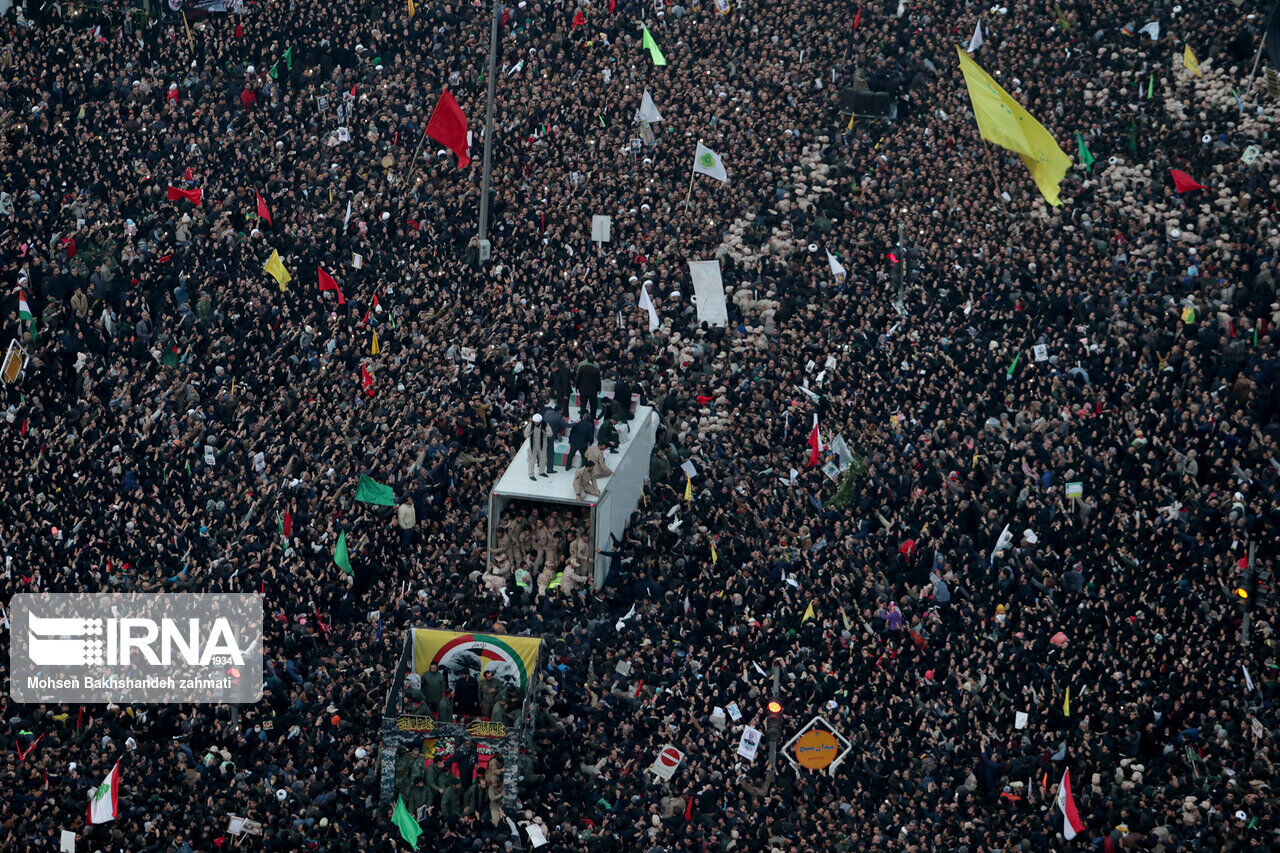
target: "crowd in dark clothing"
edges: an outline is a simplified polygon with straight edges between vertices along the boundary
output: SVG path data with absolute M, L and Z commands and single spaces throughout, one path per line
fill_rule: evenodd
M 248 3 L 242 15 L 27 0 L 0 17 L 0 346 L 17 339 L 31 356 L 23 379 L 3 389 L 2 598 L 24 591 L 265 592 L 266 695 L 256 706 L 27 706 L 0 698 L 1 849 L 53 850 L 69 828 L 83 850 L 225 850 L 229 814 L 261 821 L 265 834 L 241 842 L 262 850 L 407 850 L 378 794 L 378 731 L 406 629 L 414 626 L 544 636 L 550 650 L 516 809 L 423 796 L 422 850 L 501 850 L 531 843 L 520 823 L 541 822 L 553 850 L 746 851 L 1272 850 L 1279 841 L 1274 571 L 1278 489 L 1275 99 L 1249 70 L 1270 9 L 1257 2 L 1145 3 L 1069 0 L 988 7 L 949 0 L 671 4 L 521 0 L 502 10 L 493 143 L 492 260 L 480 266 L 476 238 L 490 6 L 454 3 Z M 634 391 L 663 418 L 643 504 L 613 551 L 606 587 L 505 601 L 484 585 L 487 492 L 515 454 L 531 412 L 565 406 L 588 350 L 601 370 L 590 381 Z M 987 31 L 974 57 L 1073 154 L 1059 208 L 1046 205 L 1018 157 L 979 139 L 955 59 L 981 18 Z M 853 744 L 830 774 L 736 754 L 745 724 L 762 730 L 777 666 L 786 739 L 818 713 Z M 422 133 L 441 90 L 454 94 L 474 131 L 470 167 Z M 699 322 L 685 261 L 720 259 L 730 320 L 724 329 Z M 120 818 L 86 828 L 87 794 L 121 758 Z M 808 464 L 814 415 L 826 444 L 841 435 L 854 456 L 843 473 Z M 900 107 L 895 121 L 848 114 L 845 92 L 884 89 Z M 1068 843 L 1054 796 L 1067 767 L 1086 832 Z M 394 487 L 395 509 L 352 500 L 361 473 Z M 724 159 L 730 182 L 689 173 L 698 139 Z M 899 285 L 887 258 L 901 236 L 920 254 Z M 647 769 L 667 743 L 686 753 L 669 783 Z M 632 121 L 647 89 L 663 117 L 646 129 Z M 1175 194 L 1169 168 L 1187 171 L 1208 189 Z M 262 267 L 274 249 L 293 277 L 283 288 Z M 642 18 L 668 61 L 658 68 L 641 45 Z M 612 241 L 591 243 L 594 214 L 612 216 Z M 331 557 L 340 531 L 350 546 L 350 576 Z M 638 298 L 645 285 L 662 322 L 653 333 Z M 202 191 L 201 205 L 169 198 L 168 187 Z M 684 460 L 698 469 L 686 502 Z M 1203 76 L 1182 67 L 1191 44 Z M 1097 162 L 1078 162 L 1076 133 Z M 290 512 L 288 548 L 276 520 Z

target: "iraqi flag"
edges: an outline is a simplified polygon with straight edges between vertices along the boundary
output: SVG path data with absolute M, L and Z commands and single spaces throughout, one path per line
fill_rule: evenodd
M 805 467 L 812 467 L 818 464 L 823 446 L 818 425 L 818 417 L 815 412 L 812 430 L 809 436 L 808 443 L 811 449 L 811 455 Z
M 1067 840 L 1071 840 L 1079 833 L 1083 831 L 1085 827 L 1078 814 L 1075 802 L 1071 792 L 1070 785 L 1069 770 L 1064 769 L 1064 773 L 1059 788 L 1057 796 L 1057 805 L 1064 815 L 1063 834 Z
M 119 768 L 118 760 L 111 772 L 107 776 L 103 783 L 91 792 L 87 815 L 87 820 L 90 825 L 105 823 L 118 818 Z

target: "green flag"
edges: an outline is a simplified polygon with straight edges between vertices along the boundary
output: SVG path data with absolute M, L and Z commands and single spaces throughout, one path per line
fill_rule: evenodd
M 667 63 L 661 51 L 646 26 L 643 27 L 642 47 L 649 50 L 654 66 L 665 66 Z
M 392 823 L 398 827 L 404 840 L 416 849 L 419 837 L 423 831 L 419 825 L 406 808 L 402 797 L 398 796 L 392 815 Z
M 1087 171 L 1091 171 L 1091 167 L 1095 161 L 1095 157 L 1090 152 L 1085 143 L 1081 133 L 1077 130 L 1078 154 L 1080 161 L 1085 167 Z
M 292 65 L 292 46 L 285 51 L 283 57 L 287 63 L 287 68 L 291 69 Z
M 383 485 L 362 474 L 359 481 L 355 497 L 356 501 L 377 505 L 394 506 L 395 502 L 393 489 L 389 486 Z
M 1012 364 L 1007 368 L 1006 375 L 1008 379 L 1011 379 L 1015 372 L 1021 357 L 1021 352 L 1019 351 L 1016 355 Z
M 334 550 L 333 557 L 334 563 L 344 571 L 350 575 L 354 574 L 350 563 L 348 547 L 344 530 L 340 535 Z
M 272 79 L 278 79 L 278 61 L 270 67 L 269 73 Z
M 180 358 L 178 352 L 178 347 L 171 345 L 161 358 L 161 363 L 168 367 L 176 367 L 180 362 Z
M 1154 80 L 1154 76 L 1153 74 L 1149 76 L 1148 90 L 1147 93 L 1147 98 L 1150 99 L 1153 97 Z

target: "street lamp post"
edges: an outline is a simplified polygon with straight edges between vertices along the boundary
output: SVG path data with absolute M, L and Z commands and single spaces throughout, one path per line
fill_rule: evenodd
M 478 259 L 481 268 L 491 257 L 491 245 L 488 239 L 488 229 L 491 176 L 491 157 L 493 140 L 494 108 L 497 66 L 498 36 L 502 5 L 501 0 L 494 0 L 487 75 L 488 77 L 481 192 L 478 239 L 479 246 Z

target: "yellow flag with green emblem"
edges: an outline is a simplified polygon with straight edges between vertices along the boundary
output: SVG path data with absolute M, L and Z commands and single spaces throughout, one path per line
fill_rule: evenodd
M 273 276 L 278 283 L 279 287 L 282 292 L 286 290 L 286 286 L 292 279 L 292 277 L 285 267 L 277 251 L 273 250 L 270 256 L 264 265 L 264 270 Z
M 1070 159 L 1043 126 L 1002 88 L 961 49 L 957 47 L 961 68 L 982 138 L 1018 154 L 1031 173 L 1045 200 L 1054 206 L 1060 206 L 1059 185 L 1071 163 Z

